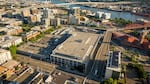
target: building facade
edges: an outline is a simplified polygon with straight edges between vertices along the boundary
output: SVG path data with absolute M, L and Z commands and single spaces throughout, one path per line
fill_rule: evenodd
M 11 46 L 12 45 L 20 45 L 18 44 L 22 43 L 22 38 L 17 36 L 12 36 L 4 35 L 6 36 L 2 36 L 0 39 L 0 47 L 3 48 L 7 48 Z
M 88 63 L 91 56 L 91 54 L 95 49 L 96 45 L 97 46 L 99 40 L 99 36 L 100 35 L 91 33 L 77 32 L 72 32 L 70 37 L 65 41 L 57 47 L 55 49 L 51 55 L 50 58 L 51 62 L 59 65 L 63 67 L 66 67 L 68 69 L 79 69 L 83 71 L 81 72 L 86 72 Z
M 22 35 L 24 41 L 25 40 L 26 41 L 30 39 L 35 37 L 41 33 L 38 31 L 32 30 L 32 31 L 25 33 L 27 34 Z
M 121 68 L 121 52 L 119 51 L 110 51 L 109 54 L 109 56 L 107 60 L 106 70 L 105 75 L 106 80 L 107 79 L 113 76 L 113 74 L 115 75 L 118 75 L 118 78 L 120 76 Z M 118 74 L 115 74 L 113 73 L 117 73 Z
M 0 65 L 7 61 L 8 60 L 12 59 L 12 57 L 10 51 L 2 49 L 0 49 Z

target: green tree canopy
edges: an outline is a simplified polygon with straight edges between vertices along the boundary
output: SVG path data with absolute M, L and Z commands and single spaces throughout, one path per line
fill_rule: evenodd
M 14 60 L 15 58 L 16 60 L 16 55 L 17 47 L 14 45 L 12 45 L 12 47 L 11 45 L 9 49 Z

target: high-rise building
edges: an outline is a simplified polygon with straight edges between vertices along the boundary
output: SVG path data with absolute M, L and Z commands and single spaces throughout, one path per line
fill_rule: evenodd
M 56 18 L 54 19 L 50 19 L 50 25 L 53 26 L 57 26 L 61 25 L 60 22 L 60 18 Z
M 23 17 L 27 17 L 30 16 L 30 10 L 28 9 L 24 10 L 22 12 Z
M 73 15 L 76 16 L 80 16 L 80 7 L 73 7 Z
M 32 15 L 37 14 L 39 13 L 39 10 L 36 8 L 32 8 L 31 10 L 31 14 L 34 14 Z
M 42 10 L 43 14 L 42 18 L 54 18 L 54 16 L 52 10 L 47 8 L 45 8 Z
M 78 16 L 70 15 L 68 19 L 68 23 L 72 25 L 76 25 L 80 24 L 80 18 L 76 17 Z
M 30 15 L 29 20 L 32 24 L 33 23 L 37 22 L 37 16 L 35 15 Z

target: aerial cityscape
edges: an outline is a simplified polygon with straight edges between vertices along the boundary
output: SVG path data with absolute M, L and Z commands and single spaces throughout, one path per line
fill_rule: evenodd
M 150 0 L 0 0 L 0 84 L 150 84 Z

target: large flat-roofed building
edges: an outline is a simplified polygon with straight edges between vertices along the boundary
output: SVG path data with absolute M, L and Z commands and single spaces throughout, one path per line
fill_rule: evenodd
M 105 77 L 106 79 L 111 77 L 114 75 L 112 74 L 117 75 L 115 74 L 114 73 L 118 73 L 118 77 L 119 77 L 121 70 L 121 52 L 119 51 L 110 51 L 109 54 L 109 58 L 108 56 L 106 68 Z
M 83 72 L 86 72 L 87 69 L 86 69 L 92 52 L 94 51 L 96 46 L 97 46 L 99 39 L 99 34 L 90 33 L 80 32 L 71 32 L 71 36 L 61 44 L 55 48 L 55 49 L 51 55 L 50 58 L 52 63 L 59 64 L 59 65 L 67 67 L 68 69 L 72 69 L 72 68 L 74 69 L 78 67 L 83 68 Z

